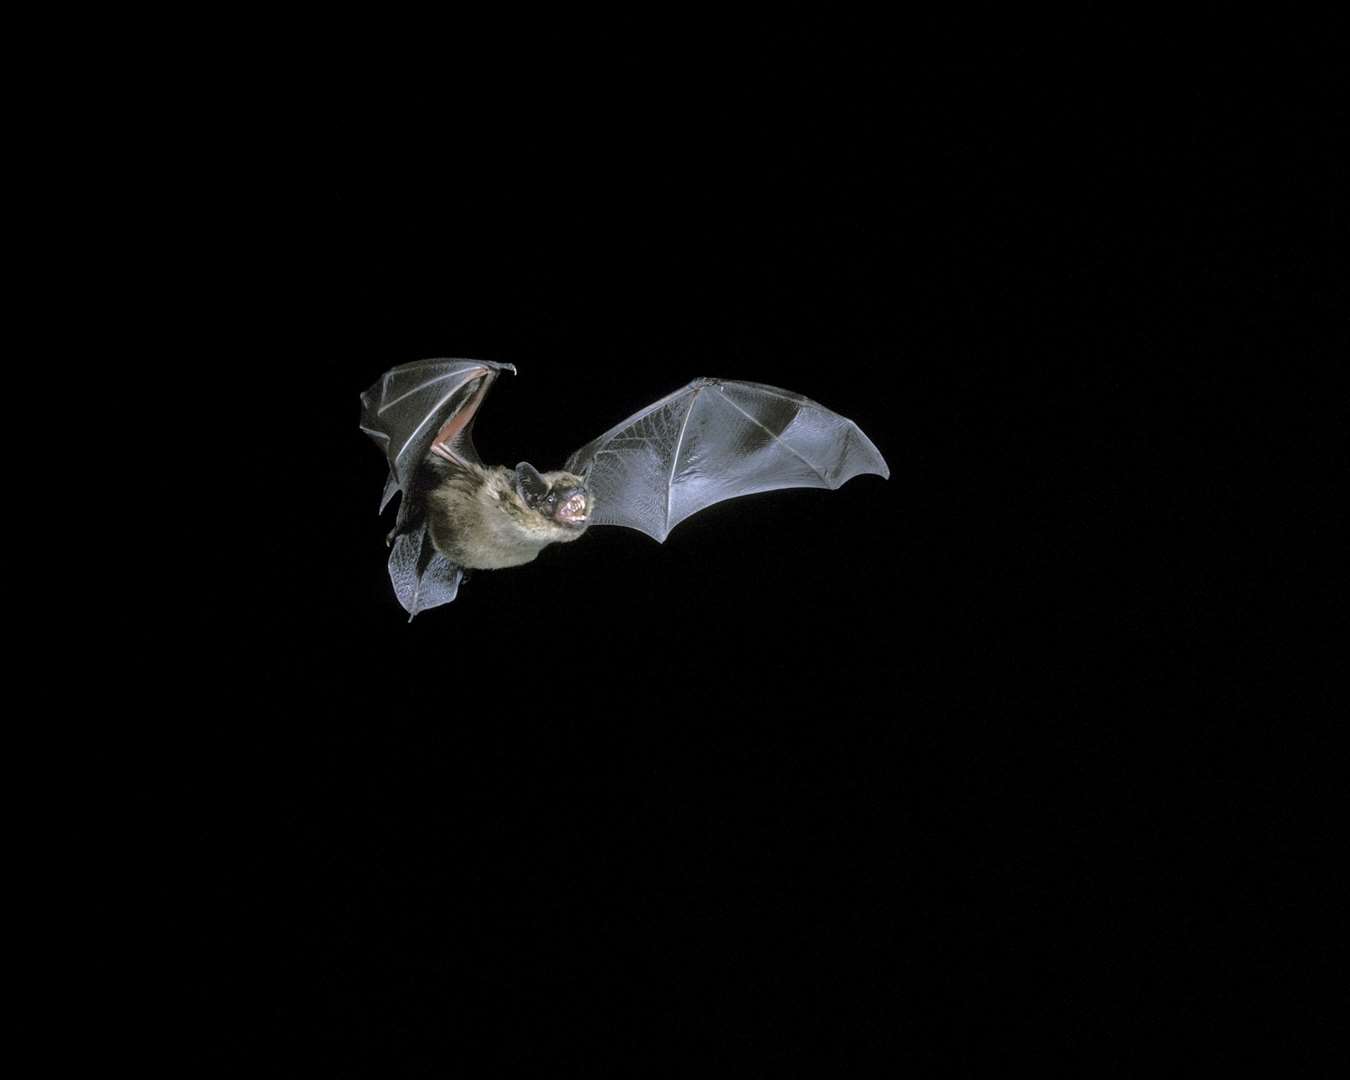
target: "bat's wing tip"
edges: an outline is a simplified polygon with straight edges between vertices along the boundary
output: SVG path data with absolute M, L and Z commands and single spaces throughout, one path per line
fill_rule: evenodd
M 890 480 L 890 469 L 884 460 L 878 457 L 876 462 L 862 465 L 848 474 L 847 479 L 851 479 L 855 476 L 870 475 L 876 476 L 884 480 Z
M 884 457 L 873 442 L 856 422 L 851 420 L 847 422 L 853 436 L 858 438 L 854 441 L 861 462 L 852 475 L 865 474 L 876 475 L 888 480 L 890 476 L 889 466 Z M 861 445 L 857 446 L 859 440 Z

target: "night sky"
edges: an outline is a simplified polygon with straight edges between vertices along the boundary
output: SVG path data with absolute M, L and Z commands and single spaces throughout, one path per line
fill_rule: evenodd
M 265 329 L 233 368 L 277 428 L 243 452 L 269 488 L 247 548 L 245 581 L 213 610 L 249 609 L 222 649 L 234 720 L 209 723 L 187 756 L 185 784 L 230 792 L 196 829 L 190 881 L 222 914 L 188 930 L 205 961 L 191 992 L 207 1021 L 206 1058 L 280 1061 L 296 1075 L 366 1075 L 362 1060 L 387 1063 L 386 1075 L 437 1075 L 476 1052 L 548 1076 L 573 1063 L 650 1062 L 707 1041 L 774 1074 L 814 1053 L 844 1069 L 874 1055 L 959 1074 L 977 1060 L 1015 1061 L 1026 1041 L 1095 1075 L 1136 1061 L 1131 1031 L 1203 1031 L 1214 1001 L 1197 972 L 1235 987 L 1280 976 L 1278 950 L 1239 958 L 1227 946 L 1276 906 L 1269 871 L 1248 845 L 1219 843 L 1258 815 L 1232 748 L 1246 691 L 1214 674 L 1213 650 L 1249 606 L 1224 540 L 1243 527 L 1243 484 L 1270 437 L 1242 398 L 1270 337 L 1298 335 L 1275 274 L 1312 284 L 1318 268 L 1281 212 L 1283 189 L 1245 156 L 1253 124 L 1275 130 L 1286 158 L 1316 169 L 1317 127 L 1273 124 L 1261 93 L 1234 94 L 1212 72 L 1171 70 L 1168 76 L 916 56 L 874 41 L 781 30 L 733 47 L 613 37 L 566 55 L 543 46 L 482 61 L 461 41 L 440 71 L 411 63 L 297 84 L 259 138 L 234 206 L 260 240 L 236 303 Z M 889 461 L 891 479 L 861 476 L 837 491 L 780 491 L 717 505 L 679 526 L 663 546 L 629 530 L 599 528 L 519 569 L 475 573 L 454 603 L 406 621 L 385 573 L 382 455 L 358 429 L 359 394 L 391 366 L 437 355 L 512 363 L 480 411 L 474 439 L 487 462 L 552 467 L 618 420 L 700 375 L 744 378 L 801 392 L 859 423 Z

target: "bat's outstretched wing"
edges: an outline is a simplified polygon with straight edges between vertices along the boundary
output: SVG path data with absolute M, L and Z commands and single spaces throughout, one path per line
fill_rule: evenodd
M 791 487 L 837 488 L 857 474 L 868 473 L 889 477 L 887 463 L 866 435 L 851 421 L 798 394 L 762 384 L 702 378 L 638 412 L 573 454 L 565 468 L 585 475 L 593 500 L 591 523 L 631 527 L 662 541 L 679 522 L 715 502 L 753 493 Z
M 390 469 L 380 506 L 382 513 L 396 492 L 402 492 L 396 525 L 390 535 L 389 573 L 398 599 L 411 616 L 454 599 L 463 570 L 436 552 L 426 532 L 422 497 L 429 483 L 426 465 L 429 454 L 450 462 L 482 464 L 470 437 L 478 408 L 499 370 L 516 371 L 513 365 L 462 359 L 433 359 L 404 364 L 390 370 L 363 394 L 361 427 L 384 452 Z

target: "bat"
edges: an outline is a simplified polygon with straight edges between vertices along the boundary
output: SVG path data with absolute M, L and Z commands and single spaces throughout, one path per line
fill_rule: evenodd
M 472 443 L 473 422 L 499 372 L 515 372 L 514 365 L 467 359 L 431 359 L 395 366 L 363 394 L 361 428 L 384 452 L 390 469 L 379 511 L 383 513 L 397 492 L 400 496 L 395 524 L 388 536 L 388 568 L 395 594 L 410 617 L 453 600 L 468 571 L 501 569 L 529 563 L 548 545 L 575 541 L 593 526 L 621 526 L 642 531 L 662 543 L 680 522 L 717 501 L 783 488 L 837 488 L 858 474 L 890 475 L 881 453 L 855 423 L 797 393 L 756 383 L 702 377 L 638 411 L 573 453 L 560 471 L 542 472 L 526 461 L 512 468 L 485 465 Z

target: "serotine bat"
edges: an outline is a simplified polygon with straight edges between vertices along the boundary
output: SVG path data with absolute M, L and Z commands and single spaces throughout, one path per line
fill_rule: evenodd
M 515 371 L 514 365 L 462 359 L 432 359 L 395 366 L 362 395 L 362 428 L 385 452 L 390 468 L 380 508 L 382 513 L 396 492 L 402 493 L 390 541 L 389 571 L 398 600 L 411 616 L 454 599 L 466 570 L 507 568 L 531 562 L 549 544 L 577 540 L 591 525 L 617 525 L 637 529 L 662 542 L 679 522 L 713 503 L 747 494 L 789 487 L 837 488 L 857 474 L 890 475 L 877 448 L 853 422 L 796 393 L 757 383 L 701 378 L 637 412 L 572 454 L 563 470 L 541 473 L 526 461 L 511 469 L 483 464 L 470 436 L 478 410 L 499 370 Z

